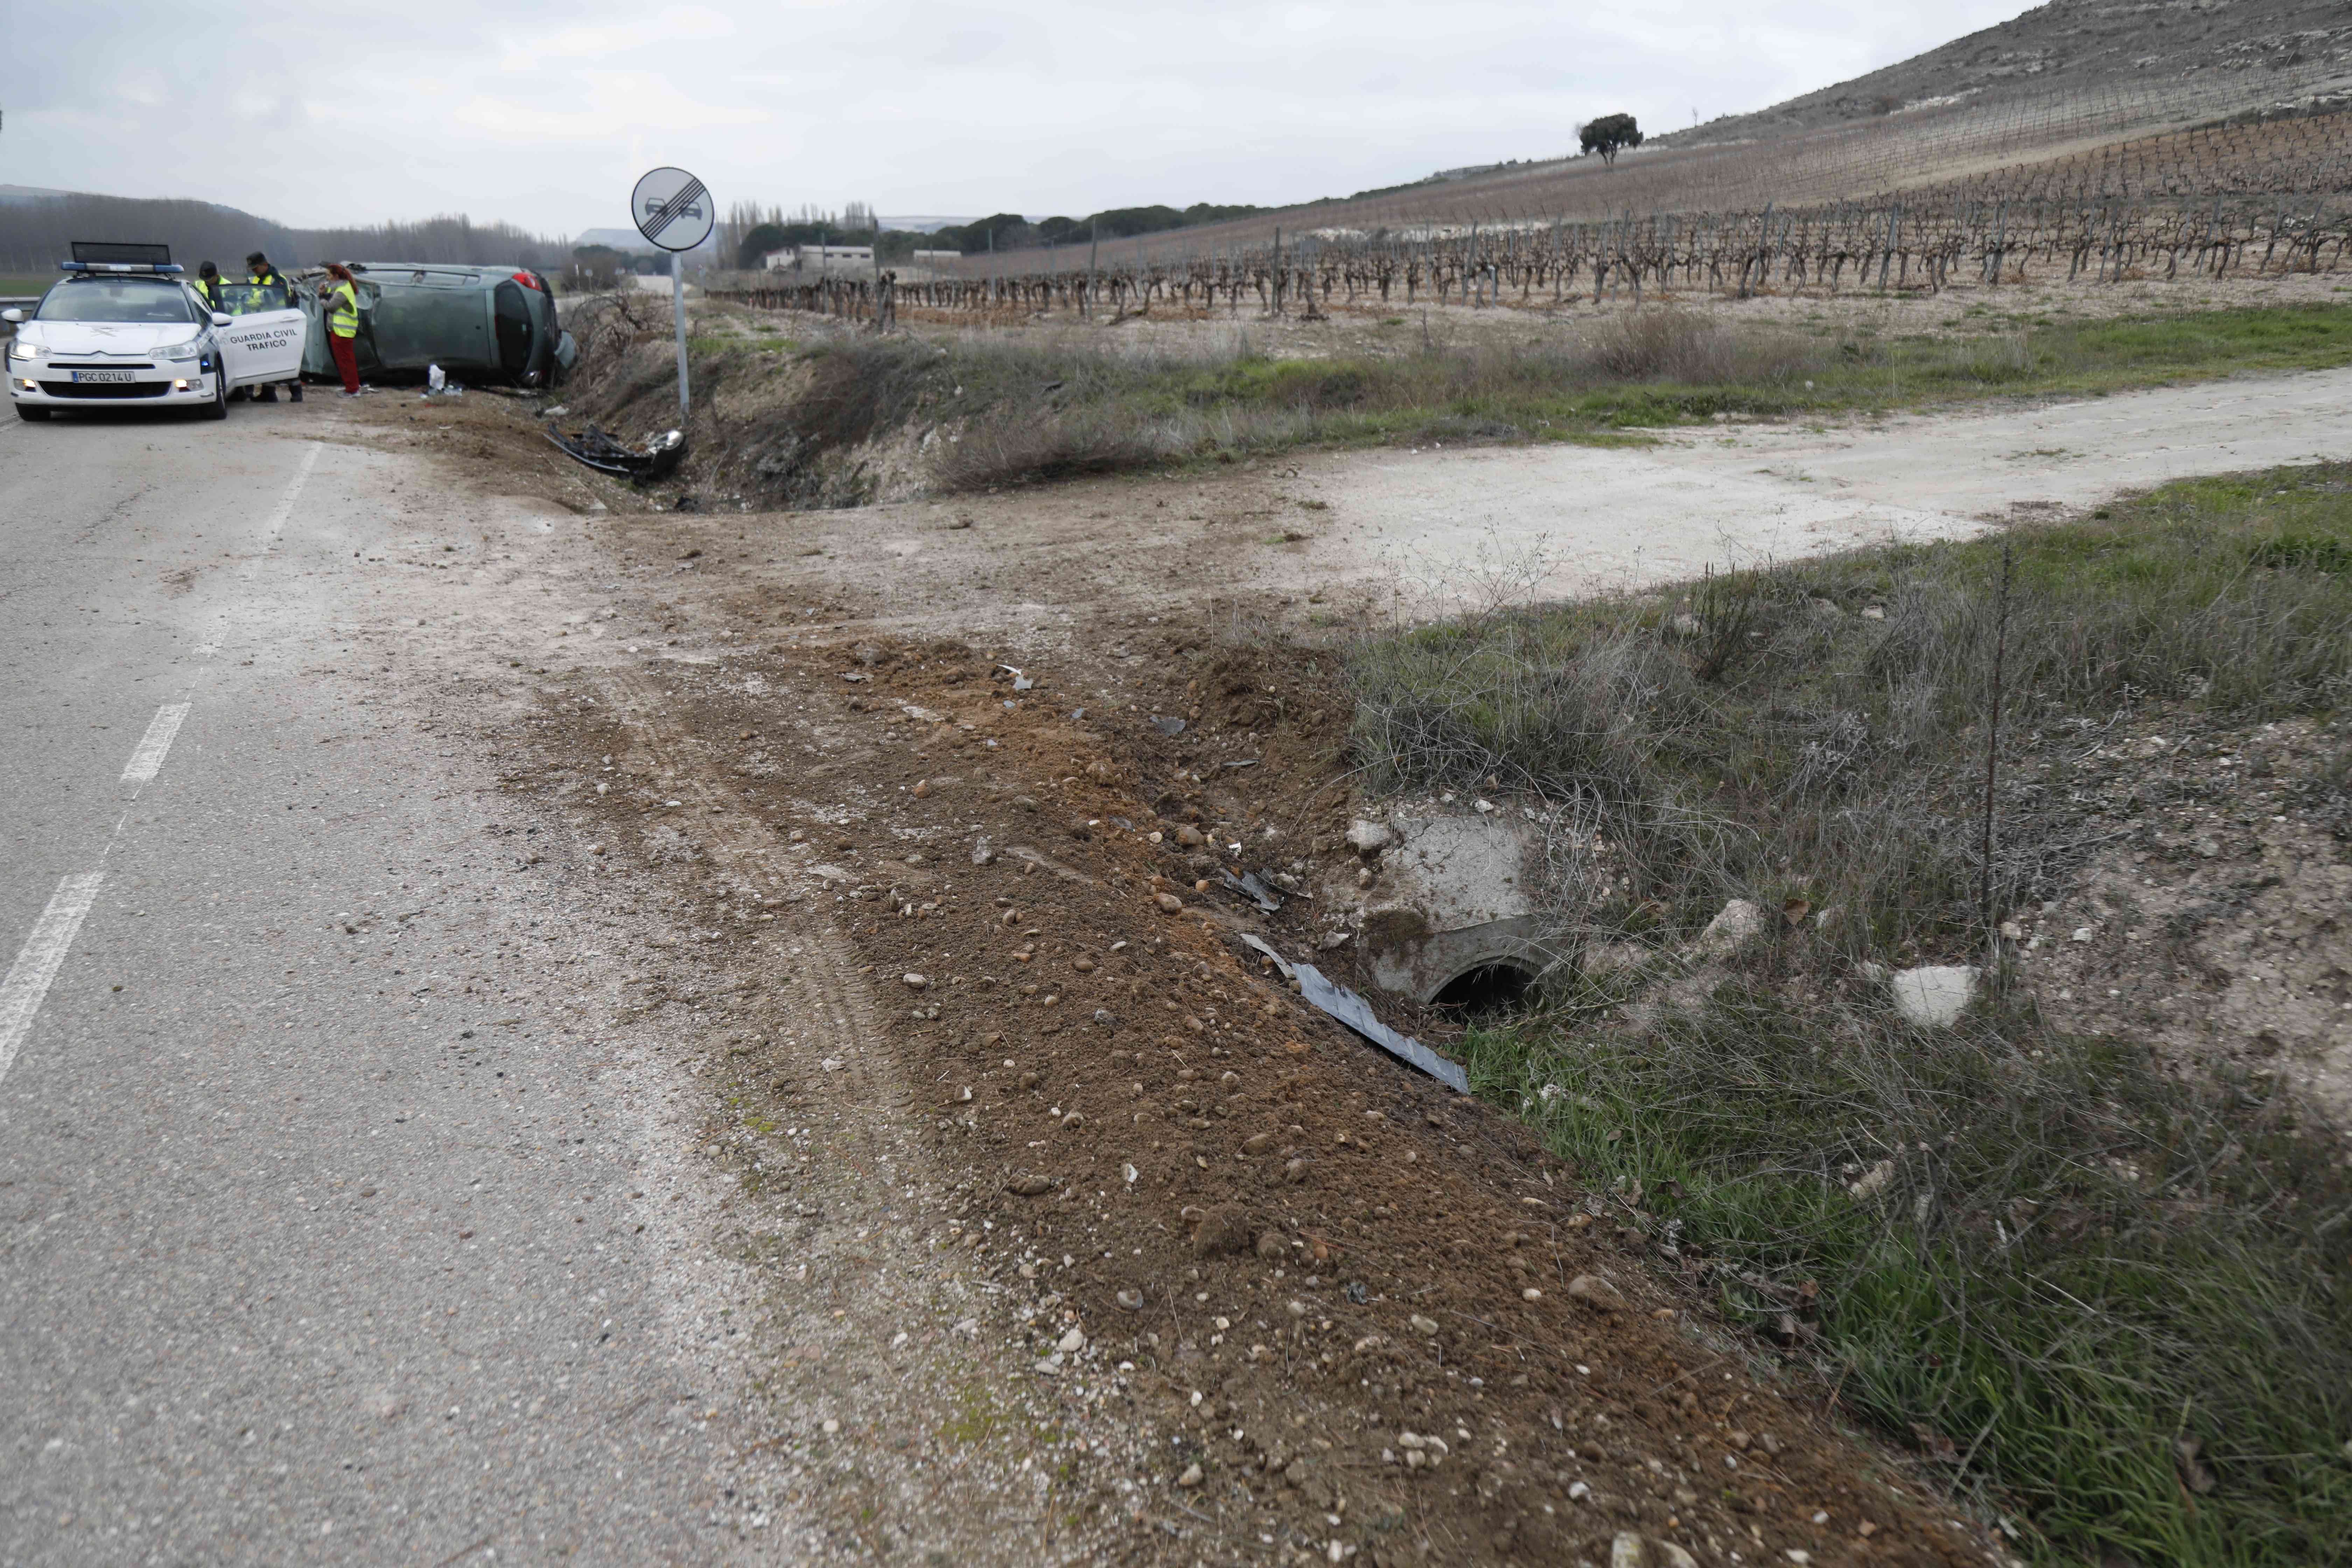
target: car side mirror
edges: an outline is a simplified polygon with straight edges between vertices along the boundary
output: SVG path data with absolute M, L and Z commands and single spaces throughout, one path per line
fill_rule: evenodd
M 223 312 L 215 311 L 211 313 L 211 323 L 215 326 L 226 326 L 234 323 L 235 319 L 232 315 Z
M 12 324 L 20 324 L 26 320 L 25 313 L 21 308 L 10 308 L 0 311 L 0 321 Z

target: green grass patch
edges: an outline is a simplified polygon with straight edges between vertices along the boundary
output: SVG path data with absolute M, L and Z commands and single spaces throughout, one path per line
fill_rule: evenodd
M 1520 1113 L 1705 1280 L 1734 1321 L 1791 1342 L 1790 1352 L 1960 1489 L 2012 1521 L 2042 1562 L 2300 1565 L 2344 1562 L 2352 1534 L 2352 1305 L 2346 1231 L 2352 1198 L 2325 1144 L 2298 1135 L 2287 1111 L 2242 1082 L 2187 1088 L 2123 1041 L 2060 1039 L 2023 1016 L 2000 1016 L 1931 1038 L 1859 1007 L 1832 1021 L 1824 1008 L 1788 1006 L 1761 987 L 1670 1018 L 1637 1040 L 1553 1017 L 1471 1036 L 1465 1051 L 1475 1090 Z
M 962 389 L 941 399 L 971 418 L 980 441 L 954 454 L 943 476 L 951 485 L 988 485 L 1105 469 L 1278 451 L 1297 447 L 1577 440 L 1601 434 L 1739 417 L 1865 415 L 1996 397 L 2089 395 L 2235 374 L 2334 367 L 2352 363 L 2352 308 L 2282 306 L 2057 326 L 2021 324 L 1948 337 L 1881 338 L 1865 328 L 1827 336 L 1797 330 L 1738 326 L 1668 310 L 1617 318 L 1581 341 L 1538 348 L 1403 347 L 1398 353 L 1325 360 L 1278 359 L 1244 352 L 1212 360 L 992 340 L 950 339 L 925 366 L 933 384 Z
M 1538 1011 L 1469 1037 L 1474 1085 L 1520 1113 L 1716 1290 L 1733 1317 L 1791 1339 L 1789 1352 L 2018 1527 L 2044 1561 L 2283 1565 L 2352 1562 L 2352 1201 L 2339 1142 L 2253 1078 L 2179 1076 L 2132 1039 L 2063 1036 L 2003 987 L 1950 1032 L 1906 1028 L 1861 964 L 1981 958 L 1990 919 L 2055 894 L 2116 826 L 2069 804 L 2085 732 L 2153 701 L 2243 725 L 2297 714 L 2333 723 L 2352 685 L 2352 463 L 2328 463 L 2170 484 L 2082 519 L 1966 542 L 1870 550 L 1610 601 L 1506 611 L 1367 642 L 1353 654 L 1355 763 L 1375 790 L 1513 786 L 1556 805 L 1561 921 L 1628 958 L 1609 979 L 1560 981 Z M 1732 897 L 1775 910 L 1772 933 L 1713 995 L 1636 1026 L 1620 1007 L 1637 976 L 1678 973 L 1680 946 Z M 1988 912 L 1976 833 L 2005 543 L 2010 552 L 1997 848 Z

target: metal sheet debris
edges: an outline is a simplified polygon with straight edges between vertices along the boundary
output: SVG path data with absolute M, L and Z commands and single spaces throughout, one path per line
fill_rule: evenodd
M 1242 938 L 1244 944 L 1263 955 L 1274 964 L 1286 981 L 1295 978 L 1294 967 L 1286 960 L 1267 942 L 1256 935 L 1244 933 Z
M 1272 913 L 1280 910 L 1282 900 L 1257 873 L 1244 873 L 1238 878 L 1230 871 L 1221 869 L 1219 873 L 1223 885 L 1249 898 L 1262 912 Z
M 641 448 L 632 448 L 591 424 L 583 430 L 568 436 L 552 428 L 548 433 L 550 440 L 569 456 L 591 468 L 644 483 L 656 482 L 673 473 L 687 456 L 688 447 L 682 432 L 675 429 L 650 437 Z
M 1460 1093 L 1469 1093 L 1465 1069 L 1413 1039 L 1402 1035 L 1380 1021 L 1364 997 L 1328 979 L 1311 964 L 1287 963 L 1267 943 L 1254 935 L 1244 935 L 1244 943 L 1274 962 L 1286 978 L 1296 981 L 1305 1000 L 1388 1052 Z

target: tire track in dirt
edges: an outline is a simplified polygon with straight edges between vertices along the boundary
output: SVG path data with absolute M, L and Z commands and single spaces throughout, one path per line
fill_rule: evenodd
M 749 1050 L 738 1029 L 719 1062 L 746 1069 L 730 1088 L 805 1099 L 812 1108 L 778 1113 L 823 1124 L 754 1147 L 804 1150 L 783 1194 L 761 1180 L 768 1162 L 738 1142 L 719 1156 L 742 1184 L 741 1214 L 722 1220 L 722 1246 L 760 1268 L 777 1342 L 762 1392 L 777 1409 L 772 1430 L 748 1446 L 740 1489 L 781 1500 L 832 1544 L 885 1554 L 909 1548 L 958 1562 L 1023 1563 L 1100 1554 L 1069 1532 L 1038 1458 L 1067 1436 L 1016 1440 L 1015 1427 L 1050 1434 L 1072 1425 L 1072 1413 L 1027 1394 L 1023 1368 L 994 1352 L 1006 1333 L 999 1291 L 971 1277 L 937 1223 L 961 1184 L 932 1158 L 911 1124 L 915 1091 L 878 1016 L 879 1007 L 855 951 L 819 904 L 834 880 L 773 861 L 785 845 L 675 722 L 673 698 L 636 668 L 613 665 L 592 678 L 625 737 L 609 754 L 657 778 L 710 863 L 710 878 L 762 900 L 761 951 L 728 942 L 722 973 L 734 984 L 755 973 L 771 989 L 787 968 L 795 995 Z M 761 1198 L 792 1221 L 789 1261 L 763 1257 Z M 715 1108 L 700 1128 L 706 1148 L 720 1148 L 731 1119 Z

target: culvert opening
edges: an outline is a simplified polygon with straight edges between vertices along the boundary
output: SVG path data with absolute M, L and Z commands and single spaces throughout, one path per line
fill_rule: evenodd
M 1530 970 L 1511 963 L 1495 963 L 1474 967 L 1442 986 L 1432 1000 L 1436 1007 L 1467 1016 L 1484 1016 L 1510 1010 L 1521 1004 L 1535 977 Z

